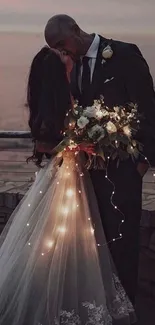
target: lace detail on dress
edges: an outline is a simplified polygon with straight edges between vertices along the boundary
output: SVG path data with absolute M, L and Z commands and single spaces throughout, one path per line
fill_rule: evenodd
M 112 319 L 109 313 L 107 308 L 102 305 L 101 305 L 98 307 L 97 307 L 95 302 L 93 303 L 86 302 L 82 304 L 88 311 L 88 322 L 87 320 L 86 325 L 112 325 Z
M 95 302 L 91 303 L 89 302 L 85 302 L 81 305 L 87 309 L 87 317 L 86 322 L 85 320 L 85 325 L 112 325 L 112 319 L 109 313 L 108 312 L 107 308 L 102 305 L 101 305 L 97 307 Z M 75 311 L 74 310 L 71 312 L 64 311 L 62 310 L 60 314 L 60 321 L 59 321 L 56 319 L 54 323 L 54 325 L 80 325 L 84 324 L 81 320 L 79 315 L 76 315 Z
M 115 288 L 117 293 L 115 298 L 113 302 L 113 310 L 116 315 L 129 315 L 130 313 L 134 313 L 134 309 L 128 297 L 127 296 L 125 291 L 123 287 L 120 282 L 119 278 L 115 275 L 117 274 L 113 274 L 113 280 Z
M 62 311 L 61 310 L 60 317 L 60 321 L 56 320 L 55 319 L 54 325 L 59 325 L 61 324 L 66 325 L 64 324 L 69 325 L 81 325 L 80 317 L 77 314 L 76 316 L 74 309 L 72 312 Z

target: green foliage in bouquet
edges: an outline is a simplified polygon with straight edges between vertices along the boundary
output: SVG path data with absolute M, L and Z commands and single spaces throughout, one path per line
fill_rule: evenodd
M 142 151 L 142 146 L 136 139 L 136 133 L 138 132 L 140 125 L 140 115 L 138 114 L 137 105 L 132 103 L 127 104 L 124 106 L 118 106 L 111 108 L 105 106 L 104 100 L 101 96 L 100 100 L 95 100 L 93 106 L 87 107 L 84 109 L 75 102 L 74 109 L 69 111 L 68 115 L 65 134 L 66 137 L 76 144 L 85 143 L 94 144 L 95 150 L 96 155 L 100 155 L 105 161 L 109 157 L 114 160 L 115 159 L 123 160 L 128 159 L 130 155 L 134 160 L 138 158 L 139 152 Z
M 136 135 L 140 127 L 140 116 L 137 109 L 137 104 L 129 103 L 123 106 L 117 106 L 110 108 L 105 105 L 102 95 L 99 100 L 95 100 L 92 106 L 84 108 L 75 103 L 73 109 L 69 111 L 66 115 L 64 138 L 60 144 L 55 149 L 56 153 L 64 150 L 67 146 L 71 149 L 76 148 L 81 144 L 94 144 L 94 153 L 99 156 L 105 161 L 110 158 L 114 160 L 118 158 L 118 161 L 127 159 L 131 156 L 133 160 L 136 160 L 143 148 L 141 144 L 136 139 Z

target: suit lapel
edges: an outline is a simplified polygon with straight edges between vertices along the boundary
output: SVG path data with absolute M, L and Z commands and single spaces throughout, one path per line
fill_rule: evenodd
M 105 64 L 102 63 L 103 59 L 102 54 L 103 49 L 108 45 L 109 42 L 110 41 L 100 36 L 100 42 L 97 56 L 94 71 L 92 81 L 92 92 L 93 98 L 95 98 L 102 94 L 99 93 L 100 87 L 101 85 L 103 80 L 104 70 L 106 66 L 106 62 Z
M 107 45 L 112 43 L 111 40 L 104 38 L 100 35 L 100 42 L 97 56 L 91 85 L 91 94 L 90 94 L 92 101 L 97 98 L 102 94 L 103 94 L 104 80 L 104 75 L 106 80 L 106 73 L 110 62 L 102 63 L 103 59 L 102 54 L 103 50 Z M 74 98 L 75 99 L 80 100 L 81 96 L 80 89 L 79 90 L 78 80 L 80 65 L 80 61 L 77 61 L 74 65 L 73 69 L 71 73 L 71 92 Z

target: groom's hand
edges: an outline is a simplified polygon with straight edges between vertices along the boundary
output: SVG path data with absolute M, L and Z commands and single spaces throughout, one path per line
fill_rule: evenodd
M 137 170 L 141 177 L 143 178 L 143 177 L 146 173 L 149 168 L 149 165 L 148 164 L 139 162 L 137 166 Z

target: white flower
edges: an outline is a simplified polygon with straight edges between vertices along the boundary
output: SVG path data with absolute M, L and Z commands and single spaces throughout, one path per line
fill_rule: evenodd
M 70 142 L 69 146 L 68 146 L 70 150 L 72 150 L 76 148 L 77 148 L 77 144 L 72 140 L 68 141 Z
M 94 106 L 97 107 L 98 105 L 101 106 L 101 103 L 100 105 L 99 100 L 94 100 Z
M 101 103 L 100 105 L 99 103 L 95 105 L 95 108 L 98 110 L 102 109 L 101 108 Z
M 96 110 L 95 106 L 90 106 L 92 107 L 87 107 L 85 110 L 84 108 L 83 115 L 89 118 L 95 118 L 96 116 Z
M 110 121 L 109 121 L 106 126 L 107 131 L 109 134 L 116 133 L 117 132 L 117 128 L 116 128 L 115 124 Z
M 103 117 L 109 116 L 109 112 L 108 111 L 104 109 L 103 111 L 102 109 Z
M 104 129 L 100 126 L 97 124 L 98 125 L 94 125 L 88 132 L 88 134 L 90 138 L 97 137 L 98 139 L 99 140 L 104 137 L 105 133 Z
M 96 117 L 98 120 L 102 119 L 104 115 L 103 112 L 104 111 L 98 110 L 96 112 Z
M 127 125 L 123 127 L 123 131 L 126 136 L 131 137 L 131 130 L 129 126 L 130 125 Z
M 77 120 L 77 124 L 80 129 L 83 129 L 89 122 L 88 118 L 84 116 L 82 116 Z
M 105 109 L 100 110 L 102 109 L 97 109 L 96 112 L 96 118 L 99 120 L 103 118 L 104 117 L 109 116 L 109 112 Z
M 110 59 L 112 57 L 113 53 L 113 51 L 110 45 L 107 45 L 102 52 L 102 57 L 105 59 Z
M 120 116 L 115 112 L 110 112 L 110 116 L 111 118 L 116 120 L 117 121 L 121 120 L 120 119 Z

